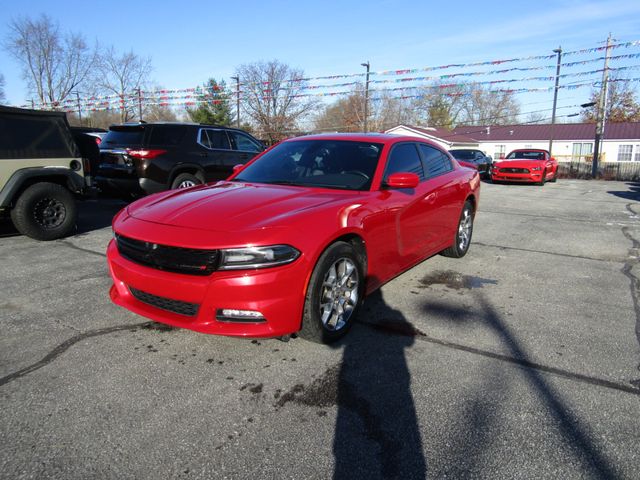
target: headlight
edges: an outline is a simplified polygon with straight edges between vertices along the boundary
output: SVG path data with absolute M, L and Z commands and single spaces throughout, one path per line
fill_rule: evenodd
M 300 252 L 296 249 L 287 245 L 273 245 L 275 246 L 254 247 L 227 249 L 220 250 L 221 256 L 218 270 L 224 270 L 249 269 L 270 267 L 287 264 L 292 262 L 300 256 Z
M 531 168 L 531 171 L 540 171 L 541 169 L 541 167 L 535 167 Z

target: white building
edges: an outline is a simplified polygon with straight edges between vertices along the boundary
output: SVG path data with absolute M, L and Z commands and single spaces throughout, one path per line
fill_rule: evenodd
M 416 136 L 434 141 L 446 149 L 457 148 L 478 148 L 497 160 L 514 149 L 527 148 L 548 149 L 550 139 L 553 135 L 552 155 L 559 161 L 591 161 L 595 135 L 595 123 L 570 123 L 570 124 L 538 125 L 470 126 L 457 128 L 452 131 L 436 128 L 400 125 L 386 131 L 386 133 Z M 610 123 L 605 126 L 604 136 L 601 146 L 601 162 L 640 162 L 640 122 L 625 122 L 623 123 Z

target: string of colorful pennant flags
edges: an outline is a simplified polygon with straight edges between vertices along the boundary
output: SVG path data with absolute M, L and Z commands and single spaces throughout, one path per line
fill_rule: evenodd
M 51 109 L 61 109 L 70 112 L 81 110 L 91 112 L 132 108 L 141 103 L 145 105 L 167 107 L 194 107 L 204 104 L 217 104 L 242 95 L 248 88 L 258 86 L 264 99 L 276 97 L 303 98 L 315 97 L 319 98 L 342 96 L 352 94 L 355 87 L 363 83 L 359 80 L 339 83 L 319 84 L 313 82 L 363 77 L 366 73 L 355 73 L 290 79 L 279 83 L 278 88 L 271 88 L 271 82 L 240 83 L 240 90 L 219 87 L 207 88 L 201 86 L 178 89 L 162 89 L 138 90 L 124 94 L 94 95 L 82 98 L 68 98 L 61 102 L 22 105 L 24 108 Z M 456 68 L 463 68 L 500 65 L 510 63 L 549 60 L 557 56 L 553 54 L 479 62 L 443 65 L 430 67 L 369 72 L 374 78 L 369 81 L 372 102 L 383 100 L 375 94 L 394 94 L 402 91 L 409 94 L 388 98 L 412 99 L 425 97 L 434 90 L 445 96 L 463 96 L 471 94 L 460 90 L 470 85 L 489 86 L 489 92 L 514 94 L 552 91 L 554 87 L 491 88 L 503 84 L 512 84 L 522 82 L 552 82 L 556 77 L 551 75 L 482 80 L 478 77 L 554 69 L 556 65 L 519 66 L 503 69 L 477 70 L 427 76 L 414 74 Z M 594 77 L 583 81 L 560 85 L 561 89 L 572 90 L 599 85 L 597 77 L 603 73 L 604 69 L 559 74 L 559 79 Z M 630 48 L 640 46 L 640 40 L 586 49 L 563 52 L 563 56 L 592 54 L 610 49 Z M 572 68 L 605 61 L 603 56 L 571 62 L 560 63 L 563 68 Z M 640 58 L 640 53 L 629 53 L 608 57 L 611 63 Z M 607 68 L 613 74 L 639 69 L 640 65 L 624 65 Z M 639 82 L 640 78 L 614 78 L 610 81 Z M 472 80 L 464 82 L 452 83 L 451 79 Z M 375 78 L 377 76 L 395 76 L 399 78 Z M 402 84 L 407 86 L 384 87 L 391 84 Z M 321 92 L 316 90 L 330 90 Z

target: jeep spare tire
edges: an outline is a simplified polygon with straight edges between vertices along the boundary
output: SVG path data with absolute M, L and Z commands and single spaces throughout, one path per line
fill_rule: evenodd
M 71 192 L 58 184 L 46 182 L 39 182 L 28 187 L 18 198 L 14 207 L 11 211 L 11 218 L 17 230 L 22 234 L 38 240 L 54 240 L 68 235 L 75 229 L 77 217 L 77 210 L 75 200 Z

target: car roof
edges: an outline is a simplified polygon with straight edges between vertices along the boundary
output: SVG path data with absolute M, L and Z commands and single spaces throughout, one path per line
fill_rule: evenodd
M 285 141 L 318 140 L 336 140 L 379 143 L 383 143 L 387 144 L 407 141 L 412 142 L 420 142 L 435 145 L 433 142 L 412 136 L 405 136 L 381 133 L 327 133 L 323 134 L 314 134 L 290 138 Z

